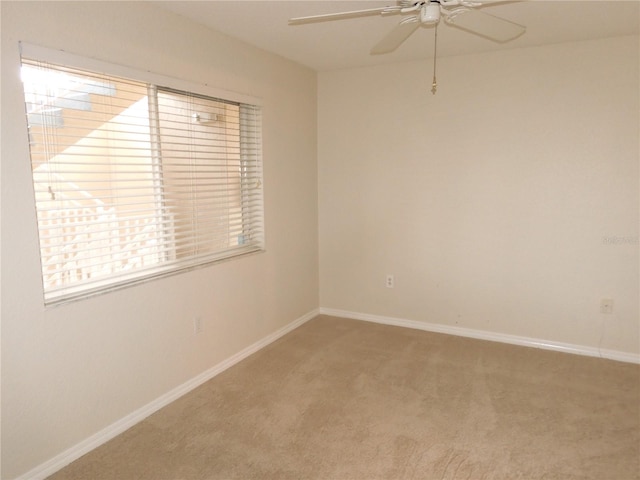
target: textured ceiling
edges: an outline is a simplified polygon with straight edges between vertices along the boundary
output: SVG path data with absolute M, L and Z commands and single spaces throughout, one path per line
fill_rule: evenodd
M 396 25 L 401 16 L 376 16 L 295 26 L 288 26 L 288 18 L 396 5 L 394 1 L 319 1 L 309 0 L 287 1 L 235 1 L 167 1 L 155 2 L 158 7 L 172 11 L 214 29 L 317 70 L 321 71 L 378 64 L 431 58 L 433 54 L 434 28 L 420 28 L 395 52 L 384 55 L 369 55 L 370 48 Z M 624 35 L 638 34 L 640 23 L 640 2 L 635 1 L 517 1 L 483 6 L 483 11 L 526 26 L 526 34 L 504 45 L 447 25 L 441 25 L 438 31 L 438 56 L 448 56 Z

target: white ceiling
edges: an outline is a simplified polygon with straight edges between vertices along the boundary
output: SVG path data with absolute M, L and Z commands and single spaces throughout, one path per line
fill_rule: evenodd
M 230 1 L 215 0 L 211 1 L 159 1 L 156 5 L 214 29 L 317 70 L 322 71 L 387 63 L 433 58 L 433 28 L 421 28 L 394 52 L 386 55 L 370 55 L 369 50 L 400 20 L 400 16 L 375 16 L 295 26 L 288 26 L 288 18 L 396 5 L 395 0 L 350 0 L 334 1 L 299 0 L 281 1 L 270 0 L 254 1 L 238 0 Z M 508 2 L 481 7 L 486 12 L 526 26 L 527 30 L 523 36 L 505 44 L 500 44 L 447 25 L 441 25 L 438 31 L 438 56 L 456 55 L 632 34 L 640 33 L 640 0 L 616 1 L 592 1 L 588 0 L 556 1 L 535 0 Z

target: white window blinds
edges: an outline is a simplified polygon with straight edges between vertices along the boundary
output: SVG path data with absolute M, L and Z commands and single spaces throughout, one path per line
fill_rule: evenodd
M 264 249 L 261 148 L 261 112 L 260 107 L 99 73 L 86 71 L 24 58 L 22 70 L 40 243 L 45 303 L 59 302 Z

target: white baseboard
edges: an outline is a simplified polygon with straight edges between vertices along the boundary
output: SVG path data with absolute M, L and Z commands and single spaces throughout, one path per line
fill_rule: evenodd
M 525 337 L 480 330 L 417 321 L 369 314 L 321 307 L 319 310 L 321 314 L 353 319 L 420 330 L 498 342 L 575 354 L 602 358 L 630 363 L 640 364 L 640 355 L 631 353 L 604 349 Z
M 315 309 L 280 329 L 223 361 L 146 405 L 91 436 L 81 442 L 15 479 L 16 480 L 42 480 L 94 449 L 105 443 L 146 418 L 152 414 L 226 370 L 242 360 L 265 347 L 313 318 L 319 314 L 319 309 Z

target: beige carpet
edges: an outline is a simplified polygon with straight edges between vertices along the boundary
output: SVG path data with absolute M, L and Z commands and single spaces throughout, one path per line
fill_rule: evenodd
M 620 480 L 640 478 L 640 366 L 593 358 L 494 343 L 344 319 L 320 316 L 230 369 L 54 475 L 51 479 L 113 480 L 268 479 L 577 479 Z

